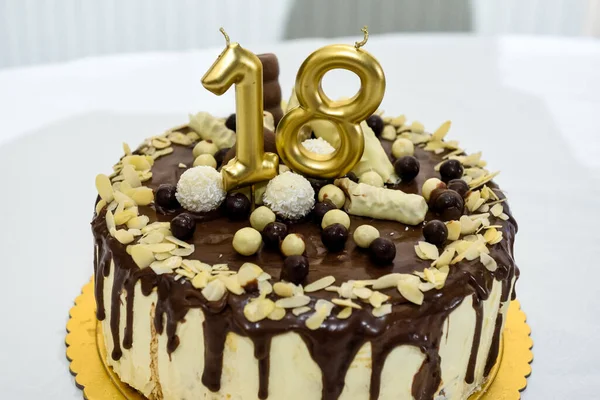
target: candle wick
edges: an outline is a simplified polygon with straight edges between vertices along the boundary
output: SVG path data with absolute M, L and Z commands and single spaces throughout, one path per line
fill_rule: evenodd
M 226 41 L 226 45 L 229 46 L 230 44 L 230 38 L 228 34 L 226 32 L 223 27 L 220 27 L 220 31 L 223 35 Z
M 363 46 L 367 43 L 369 37 L 368 26 L 365 25 L 361 30 L 363 32 L 364 36 L 363 40 L 359 42 L 355 42 L 355 48 L 358 49 Z

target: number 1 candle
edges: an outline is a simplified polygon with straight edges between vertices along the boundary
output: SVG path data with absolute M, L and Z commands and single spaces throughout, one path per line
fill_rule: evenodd
M 226 48 L 202 78 L 202 83 L 205 88 L 217 95 L 222 95 L 234 84 L 236 92 L 236 157 L 222 168 L 224 190 L 228 191 L 239 187 L 252 185 L 259 182 L 271 179 L 277 175 L 279 159 L 275 153 L 264 152 L 263 113 L 263 94 L 262 63 L 256 55 L 240 46 L 239 43 L 231 43 L 225 31 L 220 28 L 226 40 Z

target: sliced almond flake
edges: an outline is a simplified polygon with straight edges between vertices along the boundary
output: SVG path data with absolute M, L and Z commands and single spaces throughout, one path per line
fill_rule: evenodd
M 182 163 L 179 163 L 178 166 L 180 168 L 185 169 L 187 168 L 186 164 Z
M 302 307 L 300 307 L 292 309 L 292 313 L 296 316 L 298 316 L 307 312 L 311 311 L 311 308 L 306 306 Z
M 95 209 L 96 213 L 96 214 L 100 214 L 100 213 L 102 210 L 107 204 L 105 200 L 104 199 L 100 199 L 96 205 Z
M 365 287 L 354 287 L 353 290 L 353 294 L 357 297 L 364 300 L 368 300 L 374 292 L 370 289 Z
M 457 240 L 459 239 L 461 231 L 461 225 L 460 221 L 453 220 L 446 223 L 446 224 L 448 231 L 448 240 L 452 241 Z
M 393 117 L 389 120 L 390 124 L 396 127 L 401 127 L 406 123 L 406 119 L 405 115 L 399 115 L 401 116 Z
M 169 264 L 166 263 L 167 260 L 159 261 L 155 261 L 150 264 L 150 268 L 158 275 L 167 274 L 173 272 L 174 268 Z
M 277 307 L 286 308 L 296 308 L 308 305 L 310 302 L 310 297 L 305 295 L 296 295 L 298 296 L 286 297 L 277 300 L 275 303 Z
M 141 236 L 142 234 L 141 230 L 133 228 L 129 228 L 128 231 L 129 232 L 134 236 L 137 237 L 137 236 Z
M 212 267 L 212 271 L 228 271 L 229 269 L 228 264 L 222 263 L 217 263 L 219 264 L 214 264 Z
M 272 293 L 273 291 L 273 287 L 270 282 L 266 281 L 258 281 L 258 289 L 261 296 L 266 296 Z
M 132 207 L 136 205 L 134 201 L 130 197 L 119 191 L 114 191 L 113 196 L 114 194 L 114 200 L 121 204 L 122 203 L 124 208 L 128 208 Z
M 474 180 L 469 183 L 469 187 L 472 189 L 480 186 L 491 181 L 492 180 L 498 175 L 499 175 L 500 171 L 496 171 L 496 172 L 490 174 L 486 174 L 486 175 Z
M 424 150 L 429 151 L 435 151 L 440 150 L 443 152 L 445 148 L 444 143 L 440 141 L 435 141 L 431 140 L 433 141 L 429 141 L 424 148 Z
M 449 274 L 449 266 L 444 266 L 434 271 L 434 272 L 436 276 L 436 282 L 437 282 L 435 286 L 436 289 L 442 289 L 445 284 L 447 278 Z
M 374 282 L 372 288 L 376 290 L 379 289 L 385 289 L 389 288 L 396 287 L 397 283 L 402 276 L 402 274 L 398 273 L 392 273 L 380 277 Z
M 481 205 L 476 211 L 481 212 L 488 212 L 490 209 L 489 205 L 485 204 Z
M 430 269 L 431 268 L 426 268 L 423 270 L 424 276 L 426 281 L 436 284 L 437 282 L 436 277 L 433 271 L 436 268 Z
M 462 241 L 469 245 L 463 250 L 459 252 L 457 256 L 451 261 L 451 264 L 455 264 L 459 262 L 468 257 L 472 259 L 478 257 L 481 251 L 481 247 L 482 243 L 480 242 L 472 242 Z
M 248 302 L 245 307 L 243 311 L 246 318 L 251 322 L 257 322 L 262 320 L 266 318 L 276 308 L 275 304 L 272 300 L 265 298 L 256 298 L 258 299 Z
M 479 227 L 482 223 L 480 219 L 473 219 L 468 216 L 463 215 L 460 219 L 461 229 L 461 234 L 466 235 L 471 234 L 476 232 Z
M 422 304 L 424 299 L 424 295 L 418 288 L 420 281 L 416 276 L 418 281 L 416 284 L 411 281 L 407 280 L 402 280 L 398 282 L 397 289 L 402 296 L 408 301 L 418 305 Z
M 204 272 L 205 273 L 200 273 L 195 275 L 192 279 L 191 282 L 193 287 L 197 289 L 203 289 L 207 286 L 209 281 L 208 278 L 208 274 Z
M 472 182 L 473 178 L 469 176 L 463 176 L 461 179 L 465 181 L 467 184 L 471 184 L 469 183 Z
M 498 218 L 505 221 L 509 220 L 510 217 L 505 213 L 502 213 Z
M 126 142 L 123 142 L 122 145 L 125 156 L 133 154 L 132 153 L 130 147 Z
M 332 285 L 324 289 L 325 291 L 334 292 L 338 293 L 339 296 L 340 291 L 340 287 Z
M 160 253 L 169 252 L 177 247 L 174 244 L 170 243 L 155 243 L 153 244 L 144 244 L 144 246 L 151 251 L 155 253 Z
M 381 306 L 373 309 L 372 312 L 373 316 L 378 317 L 376 318 L 382 317 L 386 315 L 391 314 L 392 310 L 392 305 L 390 304 L 385 304 Z
M 274 293 L 281 297 L 292 297 L 294 294 L 294 284 L 287 282 L 276 282 L 273 286 Z
M 335 305 L 330 301 L 323 299 L 319 299 L 315 304 L 315 310 L 324 310 L 328 317 L 331 313 Z
M 155 261 L 154 255 L 150 250 L 145 247 L 141 245 L 135 245 L 131 247 L 131 251 L 130 253 L 133 259 L 137 266 L 141 269 L 148 267 L 151 263 Z
M 349 282 L 344 282 L 340 287 L 339 291 L 340 297 L 347 298 L 353 298 L 353 282 L 351 281 L 347 281 Z
M 490 228 L 485 232 L 484 237 L 487 242 L 489 245 L 493 245 L 498 243 L 502 241 L 503 235 L 503 233 L 495 228 Z
M 349 307 L 357 309 L 362 309 L 362 305 L 361 307 L 360 305 L 355 303 L 349 299 L 334 298 L 332 301 L 335 304 L 340 306 Z
M 262 281 L 270 280 L 272 278 L 271 275 L 265 272 L 262 272 L 257 278 L 257 279 L 259 282 Z
M 161 261 L 166 260 L 166 259 L 171 257 L 173 255 L 169 252 L 165 252 L 163 253 L 156 253 L 154 254 L 154 258 L 159 261 Z
M 453 141 L 445 141 L 443 142 L 446 149 L 448 149 L 455 150 L 459 148 L 459 142 L 455 140 L 451 140 Z
M 191 279 L 197 274 L 195 274 L 192 272 L 190 272 L 182 268 L 180 268 L 175 271 L 178 274 Z
M 499 204 L 495 204 L 490 210 L 491 214 L 496 217 L 499 217 L 503 212 L 503 208 L 502 204 L 498 203 Z
M 151 171 L 149 170 L 147 171 L 143 171 L 138 173 L 139 178 L 141 182 L 145 182 L 151 179 L 153 175 Z
M 444 160 L 448 159 L 454 156 L 457 156 L 465 152 L 463 151 L 465 150 L 458 148 L 457 149 L 452 151 L 448 153 L 442 157 Z
M 173 153 L 174 149 L 172 147 L 168 147 L 161 150 L 155 152 L 151 157 L 155 160 L 159 158 L 160 157 Z
M 439 252 L 438 248 L 434 245 L 430 243 L 422 241 L 419 241 L 415 247 L 415 251 L 418 257 L 424 260 L 436 260 L 439 256 Z
M 420 282 L 418 288 L 421 292 L 426 292 L 431 290 L 435 288 L 437 286 L 433 283 L 429 282 Z
M 167 135 L 168 139 L 173 143 L 185 146 L 190 146 L 193 142 L 189 137 L 184 134 L 180 132 L 172 132 Z
M 122 229 L 120 229 L 115 231 L 113 236 L 122 244 L 128 244 L 134 241 L 134 237 L 131 233 L 126 230 Z
M 305 324 L 310 330 L 314 330 L 318 329 L 328 316 L 324 311 L 325 310 L 319 310 L 321 311 L 317 311 L 310 316 L 305 322 Z
M 226 287 L 228 291 L 234 294 L 239 295 L 243 294 L 245 292 L 241 285 L 239 283 L 237 279 L 237 276 L 232 275 L 228 276 L 221 274 L 219 277 L 220 280 L 222 280 Z
M 118 225 L 122 225 L 126 224 L 129 220 L 135 217 L 137 217 L 138 213 L 138 211 L 137 207 L 131 207 L 131 208 L 121 211 L 116 211 L 114 215 L 115 224 L 118 226 Z
M 374 291 L 370 297 L 369 298 L 369 302 L 372 306 L 376 308 L 381 306 L 382 304 L 390 299 L 390 296 L 384 294 L 378 291 Z
M 109 231 L 113 229 L 116 229 L 116 226 L 113 214 L 110 210 L 107 210 L 105 218 L 107 227 Z
M 236 271 L 224 270 L 216 270 L 218 271 L 213 270 L 212 273 L 213 275 L 218 276 L 225 276 L 236 275 L 237 273 Z
M 374 279 L 370 279 L 372 280 L 358 280 L 354 281 L 354 287 L 362 287 L 371 286 L 377 281 Z
M 490 202 L 486 203 L 490 206 L 501 203 L 505 202 L 508 200 L 505 198 L 501 199 L 500 199 Z
M 171 146 L 171 141 L 168 139 L 164 137 L 156 137 L 151 140 L 152 147 L 153 146 L 157 149 L 163 149 L 167 147 Z
M 415 120 L 411 123 L 410 128 L 411 131 L 417 133 L 424 133 L 425 130 L 424 125 L 420 122 Z
M 464 256 L 465 260 L 472 261 L 478 258 L 483 251 L 486 247 L 484 242 L 481 242 L 477 241 L 479 242 L 474 242 L 467 250 Z
M 176 274 L 173 279 L 175 280 L 173 281 L 177 281 L 180 280 L 183 276 L 179 274 Z
M 256 281 L 263 271 L 259 266 L 253 263 L 246 262 L 242 265 L 238 271 L 237 276 L 238 281 L 241 286 L 245 286 L 251 282 Z
M 153 164 L 152 158 L 144 155 L 132 155 L 123 157 L 121 161 L 123 165 L 131 165 L 137 170 L 146 170 L 151 168 Z
M 197 273 L 204 273 L 202 272 L 211 273 L 211 268 L 209 264 L 203 263 L 198 260 L 183 259 L 182 261 L 182 265 L 188 269 L 189 269 Z
M 138 243 L 143 244 L 156 244 L 161 243 L 163 242 L 165 238 L 163 234 L 157 231 L 151 231 L 143 236 Z M 174 250 L 175 246 L 173 246 Z
M 124 176 L 126 183 L 127 181 L 132 188 L 137 188 L 141 186 L 142 186 L 142 184 L 137 172 L 136 172 L 135 168 L 131 165 L 125 165 L 122 171 L 122 175 Z
M 99 194 L 102 199 L 109 203 L 113 200 L 113 190 L 112 185 L 110 180 L 107 175 L 101 174 L 97 174 L 95 181 L 96 188 Z
M 442 267 L 450 264 L 456 252 L 455 248 L 448 247 L 446 248 L 445 248 L 441 255 L 436 260 L 432 262 L 431 266 L 434 267 Z
M 318 280 L 311 283 L 304 288 L 304 292 L 308 293 L 313 292 L 324 289 L 329 286 L 333 284 L 335 281 L 335 277 L 334 277 L 330 275 L 322 278 Z
M 350 317 L 353 309 L 350 307 L 345 307 L 338 313 L 336 317 L 339 319 L 346 319 Z
M 470 176 L 471 178 L 476 179 L 480 178 L 486 175 L 487 171 L 481 168 L 477 167 L 471 167 L 469 168 L 465 168 L 463 174 L 464 172 L 464 176 Z
M 475 211 L 480 205 L 484 203 L 484 201 L 481 197 L 481 192 L 479 191 L 471 191 L 467 197 L 465 202 L 466 208 L 471 212 Z
M 490 256 L 484 253 L 483 252 L 480 256 L 480 261 L 484 266 L 489 271 L 493 272 L 497 270 L 497 264 L 495 260 Z
M 443 123 L 433 132 L 431 139 L 433 141 L 442 141 L 447 134 L 451 126 L 451 121 L 447 121 Z
M 181 247 L 187 249 L 189 249 L 193 247 L 193 245 L 179 239 L 173 236 L 168 236 L 164 238 L 164 239 Z
M 192 246 L 191 248 L 177 248 L 171 251 L 170 253 L 173 255 L 184 257 L 190 256 L 190 255 L 194 253 L 195 249 L 193 245 Z
M 268 319 L 278 321 L 284 318 L 286 313 L 286 310 L 282 308 L 276 306 L 272 312 L 267 316 Z
M 223 298 L 227 290 L 225 284 L 220 280 L 216 279 L 206 284 L 206 286 L 202 289 L 201 294 L 205 297 L 207 301 L 217 301 Z M 245 315 L 245 308 L 244 313 Z
M 154 201 L 154 195 L 152 189 L 147 187 L 140 187 L 134 188 L 127 194 L 136 202 L 136 204 L 140 206 L 144 206 L 148 205 Z

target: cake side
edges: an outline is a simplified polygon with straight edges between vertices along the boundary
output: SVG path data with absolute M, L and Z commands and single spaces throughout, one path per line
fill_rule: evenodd
M 141 243 L 145 246 L 168 244 L 150 255 L 153 260 L 172 253 L 213 266 L 209 276 L 221 276 L 226 290 L 220 299 L 208 302 L 205 290 L 193 281 L 200 273 L 191 265 L 179 260 L 179 265 L 140 268 L 131 240 L 117 229 L 123 219 L 106 223 L 126 210 L 100 204 L 93 226 L 97 243 L 96 290 L 98 317 L 103 323 L 111 364 L 121 378 L 150 398 L 185 398 L 198 395 L 246 398 L 405 398 L 430 399 L 435 397 L 463 399 L 483 381 L 494 361 L 517 270 L 511 253 L 516 227 L 500 190 L 486 179 L 490 176 L 479 165 L 481 159 L 442 147 L 441 153 L 426 147 L 436 143 L 435 134 L 430 135 L 399 125 L 393 129 L 416 144 L 414 151 L 422 170 L 412 182 L 393 185 L 402 192 L 420 194 L 426 180 L 439 175 L 436 169 L 445 157 L 459 157 L 475 176 L 471 192 L 480 198 L 466 197 L 467 219 L 456 220 L 462 235 L 443 248 L 452 253 L 440 251 L 434 258 L 422 253 L 432 249 L 420 243 L 423 228 L 392 221 L 349 215 L 351 229 L 368 223 L 393 242 L 397 253 L 390 267 L 376 267 L 368 254 L 349 239 L 342 252 L 331 252 L 322 244 L 320 227 L 307 219 L 288 224 L 290 232 L 302 234 L 310 267 L 306 284 L 333 277 L 337 286 L 302 294 L 309 302 L 279 315 L 266 315 L 255 321 L 248 320 L 247 305 L 259 299 L 281 300 L 279 293 L 271 293 L 281 273 L 283 258 L 279 252 L 265 249 L 248 258 L 232 251 L 231 239 L 248 221 L 230 221 L 222 208 L 198 215 L 196 233 L 186 248 L 164 238 L 174 213 L 160 209 L 150 201 L 145 205 L 135 204 L 137 214 L 149 217 L 144 227 L 127 229 L 140 231 L 141 241 L 162 230 L 160 243 Z M 149 172 L 135 170 L 146 186 L 155 192 L 161 184 L 175 184 L 194 159 L 192 148 L 201 136 L 184 126 L 163 136 L 177 139 L 161 149 L 151 146 L 157 137 L 138 150 L 139 155 L 154 147 Z M 248 260 L 261 267 L 261 279 L 238 289 L 230 280 Z M 401 288 L 396 274 L 416 276 L 422 304 Z M 127 182 L 122 162 L 111 183 Z M 389 157 L 392 142 L 381 141 Z M 432 212 L 427 213 L 426 222 L 438 217 Z M 139 199 L 142 195 L 134 193 L 130 199 Z M 167 139 L 159 139 L 162 147 Z

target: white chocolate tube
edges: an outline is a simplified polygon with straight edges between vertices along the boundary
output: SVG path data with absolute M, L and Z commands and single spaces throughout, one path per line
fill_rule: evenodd
M 427 203 L 422 196 L 414 194 L 407 194 L 402 191 L 373 186 L 361 183 L 358 184 L 347 178 L 343 178 L 335 180 L 335 185 L 341 188 L 346 193 L 346 201 L 344 207 L 349 214 L 387 220 L 392 220 L 411 225 L 416 225 L 423 222 L 428 209 Z
M 375 171 L 381 176 L 384 182 L 395 183 L 398 179 L 393 166 L 388 156 L 382 146 L 381 142 L 375 135 L 372 129 L 363 121 L 360 125 L 363 132 L 365 145 L 363 154 L 361 160 L 353 167 L 352 171 L 359 177 L 363 174 L 369 171 Z

